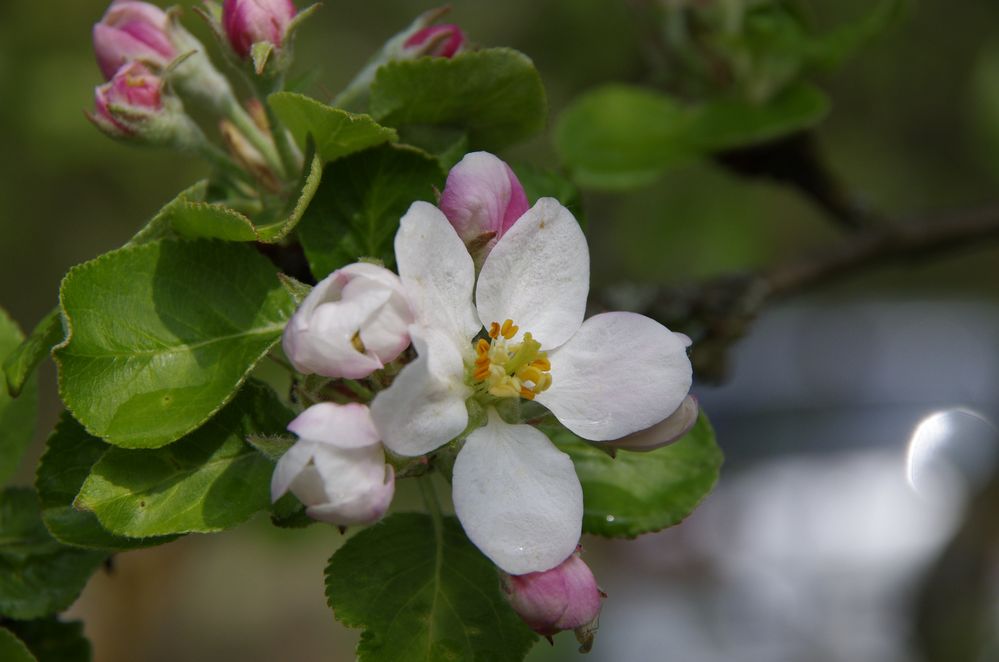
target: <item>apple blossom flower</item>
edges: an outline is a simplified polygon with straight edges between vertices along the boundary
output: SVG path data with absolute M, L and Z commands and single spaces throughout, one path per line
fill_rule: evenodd
M 162 70 L 179 54 L 169 34 L 170 18 L 162 9 L 149 3 L 129 0 L 116 0 L 110 6 L 99 23 L 95 24 L 93 30 L 93 41 L 98 64 L 105 78 L 109 81 L 122 65 L 135 61 L 141 62 Z
M 237 55 L 242 58 L 247 58 L 254 44 L 260 42 L 269 42 L 276 48 L 280 47 L 284 41 L 289 24 L 295 16 L 296 9 L 292 0 L 225 0 L 222 12 L 222 26 L 230 44 Z
M 314 287 L 287 325 L 283 337 L 283 349 L 296 370 L 305 373 L 314 373 L 329 377 L 364 378 L 396 357 L 410 345 L 409 326 L 414 319 L 398 276 L 385 268 L 366 263 L 354 263 L 334 272 Z
M 201 42 L 181 25 L 174 12 L 165 12 L 153 4 L 131 0 L 114 0 L 100 21 L 93 27 L 93 41 L 98 64 L 106 79 L 110 80 L 122 66 L 135 62 L 142 63 L 159 75 L 163 76 L 185 96 L 225 114 L 235 103 L 232 90 L 226 78 L 212 65 Z
M 418 355 L 371 404 L 372 417 L 385 446 L 399 455 L 418 456 L 434 450 L 465 432 L 470 420 L 466 400 L 473 400 L 486 410 L 486 424 L 469 432 L 453 466 L 454 509 L 470 540 L 503 571 L 516 575 L 548 570 L 563 562 L 574 551 L 581 531 L 582 491 L 570 458 L 556 448 L 543 433 L 528 425 L 507 423 L 497 411 L 504 402 L 532 399 L 545 406 L 566 428 L 588 441 L 611 441 L 649 428 L 670 416 L 685 400 L 691 384 L 691 367 L 682 338 L 643 315 L 625 312 L 605 313 L 583 320 L 589 282 L 589 256 L 585 237 L 571 213 L 554 199 L 542 198 L 509 227 L 484 260 L 477 282 L 472 257 L 443 212 L 428 203 L 415 201 L 401 221 L 394 243 L 399 273 L 417 322 L 409 330 Z
M 532 630 L 544 636 L 550 636 L 564 630 L 576 630 L 592 640 L 592 633 L 600 612 L 602 595 L 591 570 L 581 558 L 578 549 L 559 565 L 547 571 L 518 575 L 501 574 L 501 585 L 504 593 L 514 610 Z
M 487 254 L 503 235 L 530 207 L 525 191 L 512 169 L 503 161 L 488 152 L 475 152 L 467 155 L 450 170 L 439 202 L 439 206 L 467 247 L 476 265 L 480 267 Z
M 154 145 L 171 146 L 181 149 L 197 149 L 206 142 L 201 131 L 185 113 L 181 102 L 164 88 L 163 81 L 140 62 L 132 62 L 121 67 L 109 82 L 95 88 L 95 111 L 86 115 L 94 124 L 110 137 Z
M 300 438 L 279 460 L 272 478 L 271 490 L 272 500 L 276 501 L 289 490 L 305 505 L 308 517 L 341 526 L 371 523 L 381 518 L 391 502 L 394 492 L 394 469 L 386 463 L 384 452 L 366 406 L 359 404 L 320 403 L 310 407 L 289 424 L 288 428 Z
M 101 127 L 118 136 L 133 136 L 143 124 L 163 110 L 162 93 L 162 81 L 151 73 L 146 66 L 138 62 L 133 62 L 122 67 L 109 82 L 95 88 L 95 112 L 92 118 Z
M 465 42 L 465 35 L 457 24 L 441 24 L 439 25 L 429 25 L 418 30 L 410 35 L 403 43 L 403 49 L 409 56 L 433 56 L 449 58 L 460 52 Z

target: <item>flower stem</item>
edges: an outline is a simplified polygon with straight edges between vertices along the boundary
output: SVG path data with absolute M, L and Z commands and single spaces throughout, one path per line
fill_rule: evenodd
M 375 394 L 369 389 L 359 382 L 355 380 L 344 379 L 343 383 L 346 387 L 360 398 L 368 402 L 372 400 Z
M 288 173 L 293 174 L 300 172 L 303 166 L 303 157 L 299 149 L 291 140 L 288 132 L 268 103 L 264 99 L 264 106 L 278 152 L 283 165 Z
M 273 142 L 269 139 L 237 101 L 233 98 L 227 105 L 227 116 L 246 138 L 260 153 L 277 176 L 282 180 L 287 178 L 288 174 L 278 153 Z
M 253 185 L 255 181 L 224 152 L 210 143 L 206 141 L 197 146 L 197 154 L 203 158 L 222 172 L 242 182 Z

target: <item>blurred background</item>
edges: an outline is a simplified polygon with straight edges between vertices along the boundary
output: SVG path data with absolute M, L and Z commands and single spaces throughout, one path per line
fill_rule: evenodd
M 681 526 L 634 541 L 583 540 L 587 559 L 608 595 L 592 660 L 712 662 L 999 660 L 999 505 L 992 475 L 999 444 L 994 422 L 999 419 L 999 247 L 985 244 L 935 259 L 873 271 L 770 308 L 735 349 L 726 383 L 694 389 L 713 422 L 727 459 L 718 488 Z M 0 303 L 27 331 L 56 303 L 59 281 L 69 267 L 122 244 L 166 201 L 208 172 L 194 157 L 128 147 L 106 139 L 83 118 L 100 77 L 92 56 L 90 29 L 106 8 L 105 0 L 73 0 L 40 10 L 36 2 L 0 2 Z M 833 100 L 833 112 L 817 131 L 821 150 L 848 190 L 884 215 L 906 217 L 978 205 L 999 198 L 999 5 L 992 0 L 923 0 L 912 4 L 906 19 L 821 83 Z M 349 660 L 358 634 L 336 624 L 323 598 L 322 575 L 326 560 L 343 539 L 332 527 L 278 531 L 262 518 L 217 536 L 190 536 L 163 547 L 117 555 L 113 572 L 96 575 L 70 614 L 84 619 L 98 661 Z M 709 162 L 671 171 L 655 184 L 633 193 L 584 195 L 595 287 L 615 283 L 670 284 L 783 262 L 844 241 L 818 210 L 793 190 L 739 178 Z M 573 97 L 602 82 L 644 82 L 647 46 L 635 0 L 512 0 L 494 3 L 454 0 L 451 18 L 482 46 L 513 46 L 533 58 L 546 84 L 553 118 Z M 430 5 L 407 0 L 364 3 L 329 0 L 299 38 L 298 69 L 316 68 L 311 92 L 324 99 L 338 91 L 382 42 Z M 42 369 L 43 408 L 35 448 L 22 465 L 19 481 L 29 484 L 44 441 L 58 414 L 54 370 L 48 363 Z M 819 25 L 834 25 L 869 10 L 869 0 L 812 1 Z M 547 133 L 506 155 L 543 166 L 558 165 Z M 532 660 L 574 659 L 576 643 L 566 633 L 532 651 Z M 404 482 L 394 508 L 408 510 L 418 501 Z M 212 41 L 198 18 L 188 11 L 184 22 L 206 43 Z

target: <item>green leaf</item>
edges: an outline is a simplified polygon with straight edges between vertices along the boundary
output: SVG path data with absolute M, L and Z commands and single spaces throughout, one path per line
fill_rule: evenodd
M 103 527 L 116 535 L 142 537 L 199 532 L 213 532 L 233 527 L 270 505 L 270 483 L 275 463 L 244 441 L 249 435 L 264 436 L 282 433 L 293 416 L 268 387 L 256 382 L 248 382 L 233 401 L 208 422 L 178 442 L 162 449 L 135 450 L 112 448 L 95 464 L 76 500 L 75 506 L 94 512 Z
M 83 632 L 83 623 L 79 621 L 64 622 L 53 618 L 25 621 L 7 621 L 3 624 L 24 643 L 38 662 L 89 662 L 91 658 L 91 647 Z M 0 652 L 0 660 L 9 660 Z
M 252 242 L 275 243 L 285 238 L 298 224 L 319 186 L 322 175 L 322 161 L 317 154 L 305 159 L 309 166 L 305 171 L 299 186 L 300 193 L 295 205 L 289 212 L 276 220 L 255 225 L 247 216 L 223 204 L 206 200 L 208 187 L 205 181 L 183 192 L 174 200 L 161 210 L 154 222 L 158 224 L 168 223 L 177 235 L 184 238 L 211 238 L 237 242 Z
M 619 189 L 646 185 L 655 180 L 666 168 L 688 161 L 698 153 L 690 137 L 691 111 L 664 94 L 633 86 L 609 85 L 590 92 L 575 100 L 559 117 L 555 129 L 555 144 L 561 159 L 570 169 L 576 182 L 585 187 Z
M 7 662 L 38 662 L 36 658 L 30 652 L 26 645 L 9 630 L 0 627 L 0 660 Z
M 76 509 L 73 504 L 92 468 L 111 446 L 88 434 L 76 420 L 64 413 L 47 443 L 46 450 L 39 464 L 35 482 L 41 504 L 43 522 L 53 537 L 65 544 L 88 548 L 118 551 L 161 544 L 171 541 L 175 537 L 161 537 L 140 539 L 115 536 L 102 527 L 93 512 Z
M 448 171 L 469 152 L 468 134 L 463 130 L 443 126 L 421 125 L 405 126 L 400 129 L 400 141 L 405 144 L 422 150 L 429 155 L 436 158 L 442 169 Z
M 456 518 L 445 518 L 437 531 L 428 515 L 408 513 L 395 515 L 353 537 L 333 555 L 326 570 L 326 595 L 338 619 L 349 627 L 364 628 L 357 650 L 359 662 L 474 661 L 509 662 L 521 661 L 537 638 L 510 609 L 501 593 L 496 568 L 467 540 Z
M 395 130 L 380 125 L 368 115 L 351 113 L 322 103 L 305 95 L 288 92 L 278 92 L 268 97 L 268 102 L 275 113 L 291 132 L 298 142 L 304 146 L 310 136 L 315 144 L 316 152 L 324 161 L 329 162 L 383 143 L 398 140 Z
M 105 553 L 63 546 L 51 537 L 41 521 L 39 503 L 33 490 L 22 488 L 9 488 L 0 493 L 0 615 L 18 619 L 34 619 L 64 610 L 76 599 L 92 573 L 107 558 Z
M 816 87 L 806 84 L 799 84 L 788 88 L 765 104 L 755 104 L 744 101 L 730 100 L 719 100 L 703 104 L 694 115 L 690 129 L 691 139 L 702 151 L 711 152 L 763 143 L 788 134 L 810 128 L 820 122 L 828 114 L 829 104 L 828 97 Z
M 278 280 L 273 265 L 248 245 L 206 241 L 160 241 L 116 250 L 72 269 L 61 284 L 61 304 L 69 336 L 55 351 L 62 401 L 90 433 L 120 447 L 152 448 L 171 443 L 202 424 L 230 399 L 251 369 L 278 340 L 294 309 L 294 301 Z
M 0 338 L 0 357 L 7 356 L 3 363 L 8 392 L 14 397 L 18 397 L 25 384 L 38 365 L 64 337 L 60 313 L 57 307 L 46 315 L 36 326 L 29 336 L 11 352 Z M 0 329 L 0 337 L 5 333 Z
M 16 472 L 24 452 L 31 441 L 35 429 L 38 407 L 37 385 L 35 379 L 29 379 L 17 398 L 9 395 L 6 388 L 0 388 L 0 484 L 4 483 Z M 23 335 L 15 322 L 8 317 L 5 311 L 0 308 L 0 359 L 9 356 L 14 360 L 21 350 Z
M 391 62 L 379 68 L 371 88 L 370 106 L 372 115 L 379 121 L 394 127 L 413 125 L 435 125 L 467 130 L 470 148 L 495 151 L 529 137 L 544 129 L 547 113 L 547 103 L 541 79 L 531 60 L 523 54 L 511 49 L 497 48 L 459 54 L 451 58 L 430 57 Z
M 419 150 L 400 146 L 386 145 L 339 160 L 327 166 L 323 183 L 299 226 L 299 236 L 314 276 L 320 280 L 336 269 L 364 257 L 380 258 L 388 267 L 394 264 L 393 240 L 401 217 L 415 200 L 434 201 L 434 189 L 443 187 L 444 175 L 437 162 Z
M 713 429 L 703 413 L 692 430 L 681 439 L 665 447 L 646 453 L 619 451 L 614 459 L 601 449 L 580 440 L 564 429 L 549 432 L 554 442 L 572 458 L 584 492 L 583 532 L 610 537 L 632 537 L 675 525 L 688 516 L 713 487 L 718 477 L 723 458 L 716 444 Z
M 638 87 L 619 85 L 606 86 L 584 95 L 563 112 L 557 123 L 555 140 L 561 159 L 572 171 L 574 179 L 582 186 L 605 189 L 624 189 L 650 184 L 668 169 L 714 152 L 768 141 L 816 125 L 828 112 L 828 99 L 819 89 L 801 83 L 791 87 L 764 104 L 728 99 L 721 99 L 687 107 L 665 94 Z

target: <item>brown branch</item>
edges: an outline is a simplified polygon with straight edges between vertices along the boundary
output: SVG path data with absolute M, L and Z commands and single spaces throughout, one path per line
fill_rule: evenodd
M 773 302 L 853 277 L 867 270 L 897 263 L 940 256 L 961 248 L 999 239 L 999 203 L 989 206 L 930 219 L 908 221 L 880 227 L 855 235 L 830 252 L 757 272 L 730 275 L 688 285 L 637 292 L 618 289 L 604 292 L 599 301 L 606 308 L 627 307 L 649 315 L 674 330 L 686 333 L 694 339 L 692 361 L 698 377 L 711 383 L 725 377 L 728 349 L 747 332 L 750 325 L 765 306 Z

